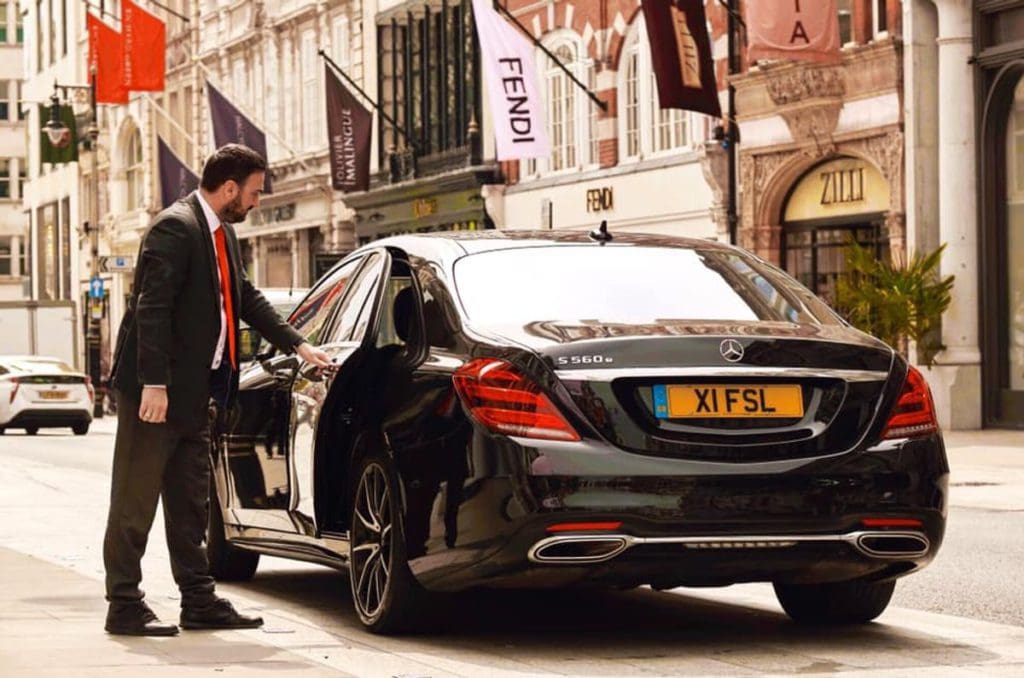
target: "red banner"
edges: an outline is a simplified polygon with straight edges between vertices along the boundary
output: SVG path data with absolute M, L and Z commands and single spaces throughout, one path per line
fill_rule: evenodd
M 122 18 L 124 53 L 124 63 L 125 83 L 128 89 L 134 91 L 160 91 L 164 90 L 166 43 L 165 24 L 156 17 L 141 8 L 130 0 L 124 0 Z
M 96 103 L 123 104 L 128 102 L 128 89 L 125 83 L 123 44 L 122 35 L 91 14 L 87 14 L 87 26 L 89 41 L 89 77 L 96 76 Z
M 787 0 L 772 2 L 762 1 L 746 3 L 746 19 L 749 36 L 748 58 L 752 61 L 767 59 L 789 59 L 804 60 L 822 63 L 835 63 L 841 61 L 836 0 Z

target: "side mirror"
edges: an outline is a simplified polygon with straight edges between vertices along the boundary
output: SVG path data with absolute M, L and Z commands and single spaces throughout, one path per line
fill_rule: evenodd
M 257 358 L 260 352 L 262 337 L 256 329 L 251 327 L 245 327 L 240 330 L 240 339 L 239 344 L 238 359 L 240 363 L 252 361 Z

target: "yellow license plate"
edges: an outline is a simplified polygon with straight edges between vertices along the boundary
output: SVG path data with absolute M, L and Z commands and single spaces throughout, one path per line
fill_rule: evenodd
M 695 385 L 658 385 L 654 387 L 655 413 L 658 418 L 668 419 L 683 418 L 798 418 L 804 415 L 802 389 L 798 385 L 716 384 Z
M 51 400 L 56 400 L 67 399 L 69 392 L 67 391 L 46 391 L 44 392 L 40 392 L 39 395 L 42 399 Z

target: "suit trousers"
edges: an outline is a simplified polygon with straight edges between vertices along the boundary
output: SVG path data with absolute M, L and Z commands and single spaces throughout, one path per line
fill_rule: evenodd
M 205 542 L 209 510 L 210 464 L 209 420 L 156 424 L 144 422 L 138 418 L 139 403 L 119 392 L 117 396 L 118 423 L 114 453 L 110 506 L 103 548 L 106 577 L 106 598 L 112 604 L 130 605 L 142 600 L 144 593 L 139 587 L 142 578 L 141 563 L 159 498 L 162 502 L 166 536 L 173 576 L 181 592 L 181 607 L 201 607 L 213 602 L 215 583 L 209 572 Z

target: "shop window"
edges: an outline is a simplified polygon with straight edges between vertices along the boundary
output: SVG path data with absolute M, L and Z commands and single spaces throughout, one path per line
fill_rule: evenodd
M 141 134 L 136 127 L 130 134 L 125 152 L 126 181 L 127 185 L 127 197 L 126 206 L 129 211 L 143 207 L 144 191 L 144 169 Z
M 638 14 L 626 38 L 621 57 L 619 90 L 620 130 L 620 155 L 625 159 L 638 159 L 654 154 L 676 151 L 691 147 L 691 113 L 675 109 L 663 109 L 660 105 L 643 14 Z
M 836 286 L 839 279 L 846 273 L 845 250 L 852 240 L 864 247 L 871 248 L 879 259 L 887 259 L 890 255 L 887 233 L 881 224 L 862 224 L 818 227 L 814 228 L 796 227 L 787 228 L 784 235 L 785 270 L 829 304 L 835 303 Z
M 1006 235 L 1007 239 L 1006 256 L 1006 269 L 1008 273 L 1007 304 L 1004 317 L 1009 319 L 1006 338 L 1008 349 L 1009 389 L 1024 392 L 1024 78 L 1017 85 L 1007 124 L 1007 170 Z
M 9 120 L 10 108 L 10 83 L 5 80 L 0 82 L 0 122 L 5 122 Z

